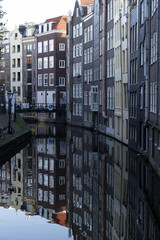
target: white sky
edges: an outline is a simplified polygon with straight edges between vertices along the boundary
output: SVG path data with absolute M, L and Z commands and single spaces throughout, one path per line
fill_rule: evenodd
M 70 10 L 73 12 L 76 0 L 4 0 L 1 2 L 2 6 L 2 10 L 7 13 L 5 17 L 2 21 L 7 20 L 7 22 L 6 26 L 9 30 L 13 30 L 15 27 L 15 25 L 25 24 L 23 23 L 27 22 L 43 23 L 46 19 L 57 17 L 63 15 L 68 15 L 68 11 Z

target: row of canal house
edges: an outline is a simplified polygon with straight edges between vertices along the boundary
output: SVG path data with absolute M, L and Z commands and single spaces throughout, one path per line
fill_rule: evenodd
M 63 16 L 50 19 L 39 25 L 29 24 L 22 26 L 9 33 L 4 42 L 4 58 L 1 59 L 1 65 L 0 78 L 5 86 L 5 90 L 16 90 L 17 94 L 17 101 L 26 103 L 51 104 L 58 106 L 67 102 L 67 123 L 75 125 L 89 127 L 96 129 L 105 134 L 112 136 L 136 149 L 149 153 L 151 159 L 154 158 L 159 167 L 158 157 L 160 148 L 159 120 L 159 34 L 159 1 L 153 0 L 148 2 L 147 0 L 140 1 L 136 0 L 129 1 L 111 0 L 76 0 L 75 3 L 73 14 L 69 13 L 69 17 Z M 52 114 L 51 118 L 55 118 L 55 114 Z
M 16 91 L 17 95 L 17 102 L 21 102 L 25 103 L 47 105 L 51 104 L 58 105 L 66 103 L 65 78 L 66 73 L 65 66 L 65 61 L 66 55 L 65 51 L 66 39 L 66 30 L 67 16 L 60 16 L 51 19 L 47 19 L 44 23 L 39 24 L 29 23 L 16 27 L 13 31 L 5 33 L 4 42 L 3 41 L 4 47 L 1 62 L 0 76 L 3 92 L 11 90 L 12 92 Z
M 76 1 L 75 4 L 73 15 L 69 15 L 69 20 L 67 28 L 67 47 L 66 58 L 68 62 L 66 71 L 67 83 L 66 87 L 67 93 L 67 121 L 71 124 L 93 128 L 110 135 L 136 149 L 149 154 L 151 161 L 154 157 L 155 162 L 160 165 L 158 157 L 160 148 L 159 117 L 159 35 L 159 1 L 153 0 L 149 2 L 145 0 L 141 1 L 134 0 L 130 1 L 111 0 L 93 1 Z

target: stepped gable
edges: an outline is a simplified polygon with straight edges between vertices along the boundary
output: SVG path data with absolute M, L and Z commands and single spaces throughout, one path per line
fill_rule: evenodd
M 57 17 L 49 19 L 46 20 L 45 23 L 54 22 L 55 22 L 55 25 L 53 25 L 52 30 L 57 29 L 61 30 L 65 30 L 66 29 L 66 25 L 68 17 L 66 16 L 60 16 L 58 17 Z

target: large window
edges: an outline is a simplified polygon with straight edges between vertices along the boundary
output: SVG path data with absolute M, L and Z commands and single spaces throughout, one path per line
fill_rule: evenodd
M 43 81 L 44 79 L 44 84 L 42 85 L 47 86 L 48 86 L 48 74 L 44 74 L 43 78 L 44 77 Z
M 54 85 L 54 73 L 50 73 L 49 76 L 49 85 L 52 86 Z
M 48 57 L 44 57 L 44 69 L 47 69 L 48 67 Z
M 38 58 L 38 69 L 42 69 L 42 58 Z
M 49 68 L 53 68 L 54 66 L 54 56 L 50 56 L 49 59 Z
M 49 51 L 54 51 L 54 40 L 52 39 L 50 40 L 49 41 Z
M 42 53 L 42 42 L 38 42 L 38 53 Z
M 38 86 L 42 86 L 42 74 L 38 74 Z
M 43 52 L 48 52 L 48 41 L 44 41 L 43 44 Z
M 156 60 L 157 62 L 157 32 L 154 32 L 151 38 L 151 64 L 155 62 Z

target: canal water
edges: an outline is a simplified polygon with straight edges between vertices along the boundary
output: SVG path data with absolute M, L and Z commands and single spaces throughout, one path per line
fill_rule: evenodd
M 71 239 L 80 240 L 90 239 L 97 240 L 115 240 L 119 239 L 148 240 L 160 240 L 160 180 L 145 159 L 125 146 L 114 140 L 103 135 L 79 128 L 38 124 L 31 126 L 32 132 L 32 138 L 27 142 L 25 147 L 20 150 L 8 160 L 6 155 L 7 162 L 0 165 L 0 240 L 42 240 L 46 239 L 63 240 Z

